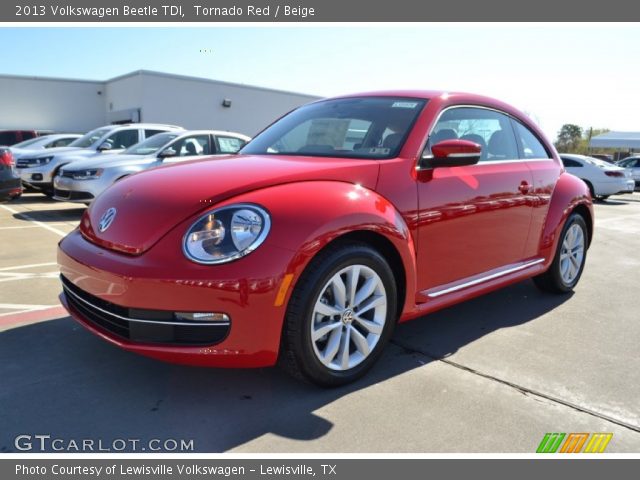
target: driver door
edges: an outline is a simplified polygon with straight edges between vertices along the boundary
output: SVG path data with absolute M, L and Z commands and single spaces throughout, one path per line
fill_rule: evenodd
M 519 158 L 518 149 L 510 117 L 500 112 L 480 107 L 450 107 L 442 112 L 430 135 L 427 147 L 443 140 L 458 138 L 480 144 L 482 148 L 481 159 L 476 165 L 438 168 L 418 180 L 419 215 L 418 228 L 418 290 L 429 296 L 435 296 L 467 282 L 490 275 L 492 271 L 512 265 L 523 260 L 532 217 L 532 208 L 526 194 L 532 183 L 532 174 L 526 162 Z

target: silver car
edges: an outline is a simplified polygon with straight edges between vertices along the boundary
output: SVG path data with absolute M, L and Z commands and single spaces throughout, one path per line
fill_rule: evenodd
M 29 139 L 11 146 L 10 149 L 16 161 L 23 157 L 36 156 L 44 152 L 44 149 L 49 149 L 61 147 L 65 147 L 82 136 L 81 134 L 67 133 L 69 134 L 50 134 Z
M 108 153 L 117 153 L 147 138 L 159 133 L 170 131 L 184 131 L 181 127 L 169 125 L 151 124 L 125 124 L 123 125 L 110 125 L 92 130 L 66 147 L 52 148 L 19 158 L 16 163 L 17 170 L 21 177 L 23 184 L 36 188 L 48 195 L 53 195 L 53 179 L 61 167 L 69 163 L 92 157 L 100 157 Z
M 54 179 L 54 200 L 89 204 L 95 197 L 119 179 L 146 169 L 175 162 L 190 160 L 219 155 L 235 154 L 251 139 L 243 134 L 219 131 L 204 130 L 194 131 L 169 132 L 158 134 L 128 149 L 120 154 L 78 161 L 64 167 Z
M 635 182 L 635 189 L 638 190 L 640 189 L 640 156 L 631 156 L 633 157 L 628 157 L 617 162 L 616 165 L 622 167 L 631 171 L 631 175 Z

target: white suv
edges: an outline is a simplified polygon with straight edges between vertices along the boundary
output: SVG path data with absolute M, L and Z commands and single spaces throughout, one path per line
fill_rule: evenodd
M 181 127 L 169 125 L 140 123 L 141 124 L 109 125 L 92 130 L 66 147 L 52 148 L 32 156 L 24 156 L 17 161 L 16 167 L 24 184 L 40 190 L 47 195 L 53 195 L 53 179 L 61 167 L 75 161 L 98 156 L 108 153 L 118 153 L 135 144 L 158 133 L 172 131 L 183 131 Z

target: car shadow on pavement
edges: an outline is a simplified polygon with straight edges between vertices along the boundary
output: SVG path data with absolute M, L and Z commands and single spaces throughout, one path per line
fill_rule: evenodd
M 45 223 L 66 222 L 79 222 L 86 208 L 74 208 L 72 209 L 40 210 L 30 210 L 14 214 L 13 217 L 18 220 L 27 221 L 32 221 L 34 220 Z M 23 214 L 28 216 L 28 218 L 24 218 Z
M 596 203 L 602 205 L 626 205 L 630 203 L 640 203 L 640 196 L 636 194 L 625 194 L 613 196 L 603 200 L 596 200 Z
M 60 203 L 41 193 L 33 193 L 29 192 L 24 194 L 17 198 L 12 201 L 11 204 L 16 205 L 44 204 L 53 204 Z
M 417 368 L 429 368 L 429 364 L 499 329 L 517 326 L 533 320 L 557 307 L 571 297 L 547 295 L 537 291 L 531 282 L 524 282 L 397 327 L 391 344 L 375 367 L 363 378 L 354 384 L 336 389 L 322 389 L 293 380 L 278 368 L 243 370 L 208 369 L 172 365 L 151 360 L 119 349 L 91 334 L 69 317 L 15 328 L 0 332 L 0 426 L 0 452 L 16 452 L 15 436 L 41 434 L 63 439 L 64 444 L 89 438 L 109 446 L 114 439 L 141 439 L 141 445 L 151 439 L 193 440 L 194 450 L 201 452 L 219 452 L 226 451 L 269 433 L 303 442 L 323 437 L 334 425 L 316 412 L 340 398 L 388 380 Z M 404 396 L 412 392 L 396 392 Z

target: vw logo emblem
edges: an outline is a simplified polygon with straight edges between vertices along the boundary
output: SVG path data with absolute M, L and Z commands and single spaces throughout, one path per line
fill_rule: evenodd
M 115 218 L 117 211 L 116 209 L 112 207 L 105 212 L 100 219 L 98 227 L 99 232 L 103 232 L 107 230 L 110 226 Z

